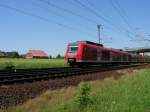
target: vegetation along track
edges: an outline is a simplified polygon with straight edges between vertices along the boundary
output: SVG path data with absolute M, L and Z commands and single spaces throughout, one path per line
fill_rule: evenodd
M 8 70 L 4 70 L 0 71 L 0 85 L 7 84 L 19 83 L 30 82 L 38 80 L 51 79 L 55 78 L 66 77 L 74 75 L 81 75 L 90 73 L 101 72 L 111 70 L 121 69 L 130 67 L 141 66 L 141 64 L 136 64 L 132 65 L 128 65 L 112 66 L 96 66 L 84 68 L 73 68 L 69 67 L 57 68 L 38 69 L 24 69 Z
M 80 72 L 82 74 L 78 75 L 73 75 L 76 73 L 71 74 L 69 74 L 73 76 L 65 77 L 63 77 L 67 75 L 64 75 L 60 78 L 52 78 L 48 80 L 36 81 L 35 81 L 31 83 L 26 83 L 21 82 L 20 84 L 2 85 L 0 87 L 0 109 L 5 108 L 19 104 L 21 104 L 25 102 L 29 99 L 31 99 L 39 95 L 49 89 L 54 89 L 71 86 L 72 85 L 76 85 L 82 81 L 89 81 L 101 79 L 102 80 L 106 78 L 107 77 L 114 77 L 112 78 L 117 79 L 124 74 L 120 73 L 121 72 L 116 72 L 121 69 L 125 69 L 120 71 L 122 71 L 126 70 L 129 68 L 130 68 L 129 70 L 140 69 L 145 68 L 149 68 L 150 66 L 150 65 L 144 64 L 146 65 L 136 65 L 112 67 L 99 67 L 94 69 L 95 71 L 95 73 L 91 72 L 93 71 L 93 67 L 92 69 L 87 68 L 83 68 L 85 72 L 84 73 Z M 82 68 L 70 68 L 73 69 L 78 70 Z M 37 69 L 33 69 L 29 71 L 37 71 Z M 68 68 L 69 70 L 71 69 L 69 68 Z M 64 69 L 66 68 L 61 68 Z M 19 70 L 22 71 L 24 70 Z M 58 71 L 58 68 L 57 69 Z M 105 72 L 102 72 L 103 71 Z

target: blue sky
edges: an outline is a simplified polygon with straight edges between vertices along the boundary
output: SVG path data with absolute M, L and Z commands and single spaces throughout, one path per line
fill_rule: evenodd
M 80 40 L 87 40 L 95 42 L 98 42 L 97 33 L 97 24 L 102 24 L 103 28 L 101 31 L 101 42 L 107 47 L 117 48 L 132 47 L 142 47 L 149 46 L 149 43 L 145 41 L 138 41 L 149 37 L 150 33 L 149 29 L 150 23 L 150 12 L 149 14 L 150 6 L 150 0 L 88 0 L 26 0 L 0 0 L 0 50 L 9 51 L 19 51 L 19 53 L 26 53 L 30 49 L 41 49 L 45 51 L 50 55 L 65 54 L 66 47 L 68 42 L 72 42 Z M 58 9 L 54 5 L 60 8 L 60 7 L 68 11 L 65 11 Z M 73 14 L 67 13 L 69 11 L 74 13 Z M 90 9 L 86 9 L 83 5 L 89 8 Z M 42 1 L 47 1 L 43 3 Z M 53 6 L 49 4 L 50 2 Z M 120 13 L 117 12 L 120 11 Z

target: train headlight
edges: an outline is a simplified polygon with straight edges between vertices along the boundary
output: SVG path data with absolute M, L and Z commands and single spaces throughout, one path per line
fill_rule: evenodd
M 74 59 L 68 59 L 68 62 L 74 62 Z

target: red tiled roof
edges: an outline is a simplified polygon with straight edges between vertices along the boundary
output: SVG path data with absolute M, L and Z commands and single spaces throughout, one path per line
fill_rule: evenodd
M 45 51 L 39 50 L 28 50 L 30 51 L 26 54 L 32 54 L 32 56 L 44 57 L 48 57 L 47 53 L 43 52 Z

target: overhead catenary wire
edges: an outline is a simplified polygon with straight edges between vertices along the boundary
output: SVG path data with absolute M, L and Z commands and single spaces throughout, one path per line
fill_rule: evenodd
M 119 28 L 119 31 L 117 27 L 115 30 L 115 27 L 114 29 L 112 25 L 110 28 L 107 24 L 107 26 L 103 24 L 103 26 L 107 29 L 113 30 L 114 32 L 114 30 L 119 33 L 123 33 L 122 32 Z M 77 7 L 81 8 L 81 6 L 77 5 L 72 1 L 70 0 L 66 0 L 66 2 L 74 6 L 78 6 Z M 94 7 L 94 9 L 95 9 L 95 5 L 89 1 L 86 2 L 92 7 Z M 96 8 L 98 11 L 99 12 L 103 13 L 101 14 L 108 16 L 105 14 L 104 13 L 102 10 L 98 10 L 98 8 Z M 96 23 L 99 24 L 99 22 Z M 125 33 L 127 32 L 126 30 Z M 110 17 L 109 16 L 109 18 L 110 18 Z
M 98 22 L 96 21 L 81 15 L 70 10 L 64 8 L 56 5 L 49 1 L 43 0 L 38 0 L 49 5 L 56 8 L 61 10 L 62 11 L 72 14 L 72 15 L 80 17 L 85 20 L 89 21 L 96 24 L 97 26 Z M 106 18 L 101 17 L 104 19 Z M 107 20 L 106 19 L 106 21 L 107 21 Z
M 50 14 L 50 13 L 54 15 L 63 19 L 64 20 L 66 20 L 67 17 L 64 16 L 59 13 L 58 13 L 55 11 L 51 10 L 47 7 L 43 6 L 39 3 L 38 3 L 33 0 L 34 1 L 31 0 L 31 2 L 30 0 L 31 4 L 37 7 L 42 9 Z M 83 27 L 91 29 L 89 28 L 92 28 L 87 26 L 87 25 L 82 25 Z M 80 24 L 82 24 L 81 22 Z M 79 22 L 78 21 L 78 23 L 79 23 Z
M 79 14 L 72 11 L 64 8 L 56 5 L 49 1 L 43 0 L 37 0 L 40 1 L 48 5 L 56 8 L 67 13 L 71 14 L 71 15 L 80 17 L 80 18 L 92 23 L 97 24 L 98 22 L 94 20 Z
M 136 34 L 136 33 L 135 29 L 131 23 L 132 22 L 128 22 L 129 18 L 126 12 L 123 8 L 124 7 L 121 7 L 120 3 L 116 0 L 115 1 L 116 5 L 119 5 L 117 6 L 121 9 L 120 10 L 127 22 L 129 27 L 131 28 L 131 31 L 132 29 L 135 34 Z
M 125 14 L 124 15 L 122 9 L 119 3 L 115 0 L 113 1 L 113 0 L 109 0 L 110 1 L 110 3 L 112 6 L 116 11 L 118 14 L 122 19 L 126 25 L 127 24 L 128 28 L 130 28 L 131 31 L 133 29 L 129 22 L 127 21 L 127 19 L 126 19 Z M 115 5 L 115 4 L 117 4 Z M 116 6 L 116 5 L 118 5 Z M 117 6 L 118 6 L 118 7 Z
M 150 39 L 146 36 L 150 36 L 149 35 L 145 36 L 147 35 L 143 35 L 137 34 L 136 37 L 141 37 L 139 38 L 130 40 L 130 41 L 141 42 L 150 42 Z
M 75 5 L 73 1 L 69 0 L 67 0 L 65 1 L 73 6 L 78 6 L 76 7 L 82 8 L 78 5 Z M 116 30 L 110 27 L 105 25 L 105 26 L 107 29 Z M 96 23 L 96 25 L 101 23 L 98 21 L 94 23 Z M 104 13 L 101 9 L 102 14 L 104 14 Z M 94 4 L 89 4 L 91 6 Z M 94 6 L 94 8 L 95 8 L 95 7 Z
M 76 2 L 84 8 L 95 15 L 96 16 L 104 21 L 112 26 L 116 28 L 118 28 L 118 26 L 117 26 L 113 23 L 110 21 L 105 17 L 101 15 L 91 8 L 87 6 L 80 1 L 78 0 L 73 0 Z M 124 29 L 123 27 L 122 29 Z
M 43 6 L 38 3 L 37 4 L 34 0 L 32 1 L 33 0 L 30 1 L 32 5 L 33 5 L 46 11 L 56 16 L 60 16 L 58 17 L 62 16 L 60 17 L 65 19 L 65 17 L 64 16 L 60 14 L 55 11 L 53 11 L 48 8 Z
M 86 0 L 89 5 L 90 6 L 97 10 L 99 12 L 101 12 L 101 14 L 110 19 L 111 19 L 111 17 L 105 14 L 101 9 L 96 7 L 95 4 L 94 4 L 88 0 Z M 109 27 L 105 25 L 102 26 L 105 26 L 106 29 L 109 29 L 114 30 L 114 29 Z M 117 30 L 120 34 L 122 32 L 120 32 Z
M 91 22 L 96 24 L 100 24 L 96 21 L 91 20 L 91 19 L 67 9 L 69 9 L 64 8 L 57 5 L 53 3 L 51 1 L 47 1 L 47 0 L 37 0 L 37 1 L 40 1 L 46 4 L 58 9 L 60 10 L 72 14 L 72 15 L 77 16 L 87 21 Z M 109 22 L 111 24 L 111 26 L 113 26 L 113 27 L 117 27 L 117 29 L 122 32 L 121 30 L 122 29 L 116 26 L 113 23 Z M 124 29 L 126 32 L 125 33 L 128 31 L 129 32 L 128 30 Z M 107 21 L 108 24 L 108 21 L 107 20 L 105 20 L 105 23 Z M 128 37 L 130 37 L 128 36 Z M 102 17 L 103 17 L 103 16 Z M 105 18 L 104 18 L 105 19 Z
M 73 27 L 60 23 L 56 21 L 51 20 L 47 18 L 43 17 L 39 15 L 38 15 L 28 12 L 25 11 L 11 6 L 4 4 L 0 4 L 0 7 L 3 8 L 4 8 L 15 11 L 16 12 L 21 13 L 27 16 L 33 17 L 34 18 L 39 19 L 43 21 L 58 25 L 58 26 L 71 30 L 82 33 L 83 35 L 83 33 L 87 35 L 92 35 L 88 33 L 90 32 L 86 32 Z
M 85 9 L 92 13 L 96 16 L 101 19 L 105 22 L 113 27 L 114 27 L 121 31 L 121 29 L 124 30 L 129 33 L 133 35 L 134 35 L 132 32 L 125 28 L 119 25 L 116 25 L 110 21 L 110 20 L 103 16 L 98 13 L 90 7 L 87 6 L 80 1 L 78 0 L 73 0 Z M 131 36 L 130 37 L 131 39 Z
M 150 42 L 150 39 L 147 39 L 145 40 Z
M 125 11 L 121 6 L 119 2 L 116 0 L 115 1 L 115 2 L 118 6 L 119 7 L 121 12 L 126 19 L 129 20 L 129 18 Z M 128 22 L 130 27 L 133 29 L 134 29 L 131 23 Z
M 108 23 L 114 26 L 115 25 L 108 20 L 102 16 L 100 15 L 89 7 L 85 5 L 81 2 L 78 0 L 73 0 L 87 10 L 92 13 L 99 18 L 100 18 L 107 23 Z
M 96 9 L 97 10 L 97 12 L 100 12 L 106 18 L 112 19 L 110 16 L 106 15 L 107 14 L 102 11 L 102 9 L 96 7 L 96 5 L 94 4 L 91 1 L 88 0 L 86 0 L 89 5 L 89 6 L 93 7 L 93 9 Z M 108 28 L 110 29 L 110 27 L 107 27 Z M 113 29 L 111 28 L 111 29 Z M 106 26 L 105 26 L 106 27 Z
M 111 17 L 107 15 L 106 16 L 106 12 L 105 14 L 104 12 L 101 8 L 97 8 L 96 5 L 91 2 L 92 1 L 87 0 L 86 1 L 88 4 L 99 12 L 101 12 L 102 15 L 106 17 L 111 19 Z

